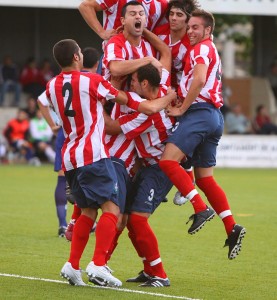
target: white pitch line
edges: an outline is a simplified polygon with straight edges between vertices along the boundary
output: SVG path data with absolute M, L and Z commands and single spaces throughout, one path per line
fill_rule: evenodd
M 194 300 L 201 300 L 194 298 L 190 298 L 183 296 L 168 295 L 166 294 L 156 293 L 146 292 L 138 290 L 132 290 L 124 288 L 123 288 L 103 287 L 99 286 L 88 285 L 88 287 L 104 289 L 114 290 L 118 292 L 124 292 L 140 294 L 144 294 L 159 297 L 170 298 L 175 299 Z M 64 281 L 51 279 L 43 278 L 31 277 L 27 276 L 23 276 L 15 274 L 0 273 L 0 276 L 7 277 L 11 277 L 24 279 L 41 281 L 48 282 L 57 283 L 68 284 L 68 282 Z

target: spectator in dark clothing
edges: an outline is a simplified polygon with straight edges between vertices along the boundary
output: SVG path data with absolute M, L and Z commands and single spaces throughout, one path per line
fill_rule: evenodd
M 261 134 L 266 134 L 264 135 L 271 134 L 277 134 L 277 128 L 276 124 L 273 123 L 269 115 L 265 106 L 263 105 L 258 105 L 256 109 L 256 115 L 253 126 L 256 133 Z
M 27 105 L 24 109 L 24 110 L 27 114 L 30 121 L 31 119 L 36 117 L 36 115 L 38 108 L 36 99 L 32 97 L 29 97 L 27 100 Z
M 14 104 L 17 105 L 19 104 L 21 92 L 21 86 L 19 82 L 19 72 L 17 67 L 13 62 L 11 56 L 10 57 L 9 55 L 4 58 L 2 67 L 1 68 L 1 76 L 3 81 L 2 84 L 2 89 L 0 97 L 0 106 L 2 106 L 7 92 L 14 92 Z

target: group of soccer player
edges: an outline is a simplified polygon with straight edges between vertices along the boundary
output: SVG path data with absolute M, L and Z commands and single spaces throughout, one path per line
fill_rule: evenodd
M 223 104 L 221 92 L 221 61 L 212 39 L 214 19 L 211 14 L 201 9 L 195 0 L 157 0 L 145 1 L 83 0 L 79 9 L 86 22 L 103 40 L 102 75 L 82 73 L 83 56 L 80 48 L 74 40 L 63 40 L 56 43 L 53 49 L 54 58 L 63 71 L 48 83 L 45 95 L 60 119 L 66 137 L 62 150 L 62 168 L 81 213 L 74 225 L 69 258 L 61 270 L 61 275 L 73 285 L 85 285 L 81 275 L 79 263 L 100 207 L 102 213 L 97 224 L 94 253 L 86 268 L 88 280 L 95 284 L 105 286 L 121 286 L 122 282 L 112 275 L 108 263 L 125 226 L 132 243 L 143 263 L 143 270 L 135 277 L 126 282 L 139 282 L 141 287 L 158 287 L 171 286 L 163 266 L 156 236 L 149 224 L 148 219 L 165 198 L 174 184 L 179 191 L 179 198 L 174 202 L 179 205 L 189 201 L 193 207 L 192 224 L 187 233 L 194 234 L 217 214 L 222 219 L 227 235 L 225 245 L 229 247 L 228 258 L 233 259 L 238 255 L 246 229 L 235 222 L 225 194 L 213 178 L 213 169 L 216 164 L 216 149 L 223 132 L 223 118 L 219 109 Z M 207 206 L 195 188 L 195 184 L 204 192 L 211 206 Z M 97 11 L 103 11 L 104 27 L 98 22 Z M 50 118 L 49 125 L 56 130 L 56 123 Z M 187 166 L 194 168 L 194 177 L 190 167 L 186 171 Z M 112 106 L 107 106 L 111 101 L 116 103 Z

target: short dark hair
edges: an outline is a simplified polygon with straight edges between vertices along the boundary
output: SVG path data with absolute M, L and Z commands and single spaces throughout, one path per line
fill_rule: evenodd
M 200 6 L 197 0 L 171 0 L 169 2 L 166 14 L 167 19 L 168 18 L 170 13 L 171 8 L 178 8 L 184 12 L 187 15 L 188 19 L 189 19 L 192 12 L 193 11 L 199 8 L 200 8 Z
M 150 63 L 137 69 L 137 76 L 138 80 L 140 83 L 144 80 L 147 80 L 153 88 L 154 87 L 159 87 L 160 85 L 161 78 L 158 70 L 155 66 Z
M 215 20 L 212 14 L 211 13 L 206 11 L 202 9 L 195 9 L 191 14 L 191 16 L 195 17 L 199 17 L 203 19 L 204 21 L 204 27 L 211 27 L 211 33 L 212 35 L 215 25 Z
M 79 52 L 79 47 L 76 41 L 71 39 L 65 39 L 56 43 L 53 48 L 53 55 L 56 61 L 62 68 L 70 66 L 72 63 L 74 54 L 78 54 Z
M 83 56 L 83 64 L 84 68 L 90 68 L 94 67 L 97 62 L 98 62 L 100 55 L 97 49 L 91 47 L 87 47 L 82 50 Z
M 132 1 L 127 2 L 122 8 L 121 13 L 121 17 L 125 17 L 126 11 L 128 6 L 133 5 L 133 6 L 137 6 L 139 5 L 143 7 L 144 9 L 144 6 L 140 2 L 132 0 Z

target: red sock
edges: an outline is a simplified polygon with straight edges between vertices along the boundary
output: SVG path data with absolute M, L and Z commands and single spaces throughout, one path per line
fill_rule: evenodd
M 189 199 L 193 206 L 195 213 L 197 213 L 206 209 L 207 207 L 196 190 L 192 182 L 190 177 L 184 169 L 180 166 L 178 162 L 170 160 L 163 160 L 159 162 L 159 165 L 163 172 L 168 176 L 171 181 L 177 188 L 181 193 L 181 194 Z
M 222 189 L 216 182 L 212 176 L 208 177 L 204 177 L 196 180 L 196 183 L 199 188 L 204 192 L 209 202 L 213 208 L 222 220 L 224 224 L 227 234 L 228 236 L 231 232 L 235 223 L 235 221 L 232 215 L 228 201 L 225 193 Z
M 84 215 L 81 215 L 78 219 L 74 227 L 74 232 L 72 236 L 71 247 L 69 261 L 74 269 L 78 270 L 79 269 L 79 265 L 80 259 L 88 241 L 91 228 L 92 228 L 94 221 L 90 218 Z
M 128 235 L 139 257 L 141 258 L 144 265 L 144 272 L 149 275 L 152 276 L 153 276 L 149 262 L 147 261 L 143 252 L 143 250 L 140 243 L 137 242 L 135 233 L 132 227 L 132 225 L 128 220 L 127 227 L 128 231 Z
M 149 263 L 151 270 L 152 276 L 157 276 L 161 278 L 168 278 L 163 268 L 158 247 L 158 243 L 155 235 L 148 223 L 148 218 L 134 214 L 130 214 L 129 221 L 131 224 L 135 234 L 137 243 L 139 244 L 146 259 L 146 264 Z
M 76 202 L 73 207 L 73 210 L 71 218 L 72 219 L 76 220 L 80 217 L 81 213 L 81 209 L 77 206 Z
M 194 186 L 195 182 L 195 178 L 194 175 L 193 168 L 189 168 L 191 169 L 185 169 L 186 172 L 189 176 L 190 177 L 193 184 Z
M 102 266 L 106 264 L 106 258 L 109 248 L 111 245 L 114 239 L 116 232 L 116 226 L 118 218 L 113 214 L 108 212 L 104 212 L 101 216 L 98 221 L 95 233 L 96 239 L 95 249 L 94 254 L 92 259 L 95 265 L 100 266 Z
M 118 244 L 118 240 L 120 235 L 122 234 L 123 230 L 117 230 L 114 238 L 106 256 L 106 264 L 109 261 L 115 249 Z

